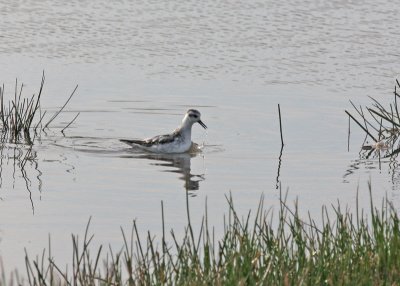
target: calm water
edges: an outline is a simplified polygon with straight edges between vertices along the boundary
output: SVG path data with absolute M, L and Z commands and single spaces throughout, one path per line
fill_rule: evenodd
M 46 70 L 46 81 L 42 101 L 43 108 L 52 114 L 62 105 L 77 83 L 80 87 L 65 111 L 33 147 L 33 159 L 26 164 L 23 173 L 15 162 L 26 152 L 24 147 L 7 144 L 2 149 L 0 193 L 0 254 L 8 270 L 23 265 L 23 248 L 36 255 L 46 246 L 48 234 L 52 235 L 54 256 L 61 262 L 70 258 L 70 233 L 82 233 L 90 215 L 96 244 L 104 243 L 119 247 L 122 243 L 119 226 L 128 227 L 136 217 L 142 231 L 160 232 L 160 201 L 164 202 L 167 227 L 182 230 L 185 223 L 185 189 L 189 191 L 193 222 L 200 222 L 207 197 L 209 214 L 214 225 L 221 226 L 226 206 L 225 195 L 231 192 L 241 213 L 255 207 L 261 194 L 265 195 L 265 205 L 275 207 L 278 202 L 277 180 L 284 190 L 289 189 L 289 201 L 299 198 L 301 209 L 318 215 L 322 205 L 334 203 L 338 200 L 352 208 L 355 204 L 357 186 L 360 186 L 360 204 L 368 208 L 367 180 L 371 179 L 376 200 L 388 196 L 396 206 L 400 204 L 397 162 L 383 160 L 379 171 L 378 160 L 360 160 L 359 151 L 364 136 L 353 126 L 350 151 L 347 153 L 347 118 L 343 111 L 350 108 L 349 99 L 359 104 L 369 104 L 368 95 L 385 102 L 390 102 L 399 66 L 399 7 L 388 1 L 364 1 L 360 3 L 349 1 L 250 1 L 167 1 L 67 1 L 0 1 L 0 82 L 4 82 L 7 96 L 12 96 L 15 77 L 24 82 L 26 96 L 38 91 L 42 70 Z M 199 125 L 193 127 L 194 141 L 205 146 L 199 155 L 159 156 L 134 152 L 118 141 L 119 138 L 141 138 L 171 131 L 178 126 L 187 108 L 198 108 L 209 128 L 206 133 Z M 282 110 L 285 146 L 278 179 L 280 140 L 277 107 L 279 102 Z M 59 132 L 79 111 L 80 115 L 64 136 Z

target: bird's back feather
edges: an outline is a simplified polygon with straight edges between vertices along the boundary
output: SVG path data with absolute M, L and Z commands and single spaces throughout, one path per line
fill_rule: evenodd
M 124 139 L 120 139 L 120 141 L 129 145 L 133 145 L 134 144 L 146 147 L 150 147 L 154 145 L 165 144 L 170 143 L 177 139 L 177 137 L 181 137 L 180 131 L 176 130 L 171 134 L 159 135 L 148 139 L 142 140 L 129 139 L 129 140 Z

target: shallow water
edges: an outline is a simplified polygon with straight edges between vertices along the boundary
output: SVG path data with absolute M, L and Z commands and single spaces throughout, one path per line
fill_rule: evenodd
M 213 224 L 222 226 L 222 215 L 227 208 L 225 195 L 231 192 L 240 213 L 254 208 L 263 193 L 267 207 L 276 206 L 280 200 L 277 185 L 289 190 L 289 202 L 298 197 L 301 209 L 319 216 L 321 205 L 340 201 L 354 208 L 358 185 L 361 206 L 369 207 L 367 182 L 371 179 L 375 198 L 379 200 L 387 195 L 394 204 L 399 204 L 399 175 L 396 161 L 382 160 L 379 168 L 378 158 L 366 160 L 359 153 L 364 135 L 353 125 L 349 153 L 347 149 L 347 119 L 343 109 L 351 109 L 348 99 L 358 104 L 369 104 L 368 95 L 388 103 L 391 99 L 398 67 L 398 8 L 388 1 L 365 1 L 359 4 L 348 1 L 332 1 L 325 3 L 310 1 L 254 1 L 250 4 L 238 1 L 221 2 L 203 1 L 119 1 L 110 3 L 106 1 L 36 1 L 14 2 L 0 1 L 0 80 L 5 84 L 7 96 L 12 96 L 15 78 L 24 83 L 26 96 L 38 91 L 42 70 L 46 70 L 46 81 L 42 101 L 43 109 L 52 114 L 62 105 L 77 83 L 79 89 L 65 110 L 33 146 L 33 158 L 24 165 L 25 175 L 18 166 L 18 159 L 27 151 L 24 147 L 6 144 L 2 150 L 0 204 L 0 254 L 8 269 L 23 265 L 23 247 L 37 255 L 47 244 L 47 237 L 51 232 L 54 256 L 63 262 L 70 257 L 70 233 L 82 233 L 90 215 L 97 242 L 121 246 L 120 226 L 128 227 L 136 217 L 141 229 L 159 233 L 161 224 L 160 201 L 164 202 L 167 228 L 183 229 L 185 221 L 185 189 L 189 191 L 192 216 L 195 223 L 200 221 L 207 197 L 208 212 Z M 187 108 L 198 108 L 209 129 L 205 132 L 199 125 L 193 127 L 193 140 L 204 147 L 198 155 L 161 156 L 135 152 L 120 142 L 118 138 L 142 138 L 171 131 L 178 126 Z M 278 175 L 280 140 L 277 106 L 279 102 L 282 110 L 284 146 Z M 59 131 L 79 112 L 79 117 L 63 135 Z

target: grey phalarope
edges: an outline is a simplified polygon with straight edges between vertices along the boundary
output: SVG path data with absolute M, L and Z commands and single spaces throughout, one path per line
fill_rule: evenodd
M 120 141 L 125 143 L 134 147 L 138 147 L 147 151 L 159 153 L 182 153 L 186 152 L 190 150 L 193 144 L 191 140 L 191 135 L 192 125 L 197 122 L 205 129 L 208 127 L 201 121 L 200 117 L 201 115 L 199 111 L 194 109 L 189 109 L 186 113 L 182 121 L 182 125 L 170 134 L 160 135 L 151 138 L 140 140 L 129 140 L 121 139 Z

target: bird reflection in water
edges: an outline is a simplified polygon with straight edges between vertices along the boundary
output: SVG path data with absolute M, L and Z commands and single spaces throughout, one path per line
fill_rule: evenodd
M 200 182 L 205 180 L 204 174 L 193 174 L 191 171 L 191 159 L 197 156 L 200 152 L 196 145 L 196 149 L 188 153 L 169 154 L 153 153 L 143 153 L 143 151 L 140 151 L 133 148 L 128 149 L 131 154 L 130 156 L 123 156 L 125 157 L 143 159 L 154 161 L 155 162 L 149 163 L 154 166 L 160 166 L 165 168 L 162 172 L 168 172 L 180 174 L 179 179 L 183 181 L 185 190 L 189 193 L 190 196 L 196 196 L 195 191 L 199 190 Z

